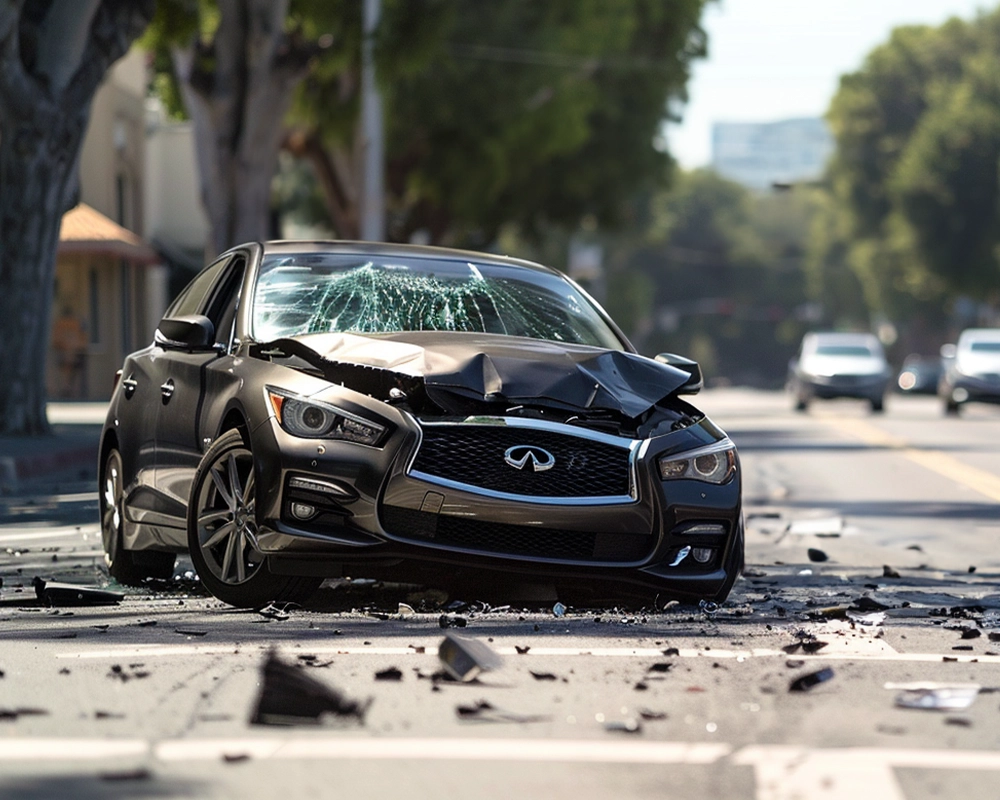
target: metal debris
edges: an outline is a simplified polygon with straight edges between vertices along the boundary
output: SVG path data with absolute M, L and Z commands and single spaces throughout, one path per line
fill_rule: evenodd
M 280 607 L 272 603 L 258 610 L 257 614 L 266 619 L 280 621 L 284 621 L 289 619 L 290 615 L 284 606 Z
M 789 688 L 789 692 L 802 692 L 810 690 L 816 686 L 832 679 L 834 675 L 833 669 L 827 666 L 826 668 L 800 676 L 791 682 Z
M 458 705 L 455 710 L 458 717 L 462 720 L 490 722 L 503 722 L 526 723 L 544 721 L 551 719 L 550 715 L 524 714 L 502 710 L 484 700 L 480 700 L 470 705 Z
M 439 618 L 439 624 L 440 628 L 445 629 L 454 627 L 463 628 L 467 627 L 467 621 L 464 617 L 456 616 L 451 616 L 447 614 L 442 614 Z
M 638 719 L 632 718 L 619 721 L 608 721 L 604 723 L 604 730 L 611 732 L 617 732 L 633 734 L 637 734 L 642 732 L 642 726 Z
M 269 725 L 318 724 L 324 715 L 355 719 L 362 724 L 372 700 L 358 701 L 349 699 L 339 691 L 318 681 L 293 665 L 285 664 L 272 649 L 268 654 L 261 670 L 262 678 L 261 690 L 250 718 L 250 724 Z
M 485 643 L 481 641 L 448 633 L 438 646 L 438 656 L 446 672 L 455 679 L 461 681 L 472 681 L 482 672 L 497 669 L 502 663 L 502 657 Z

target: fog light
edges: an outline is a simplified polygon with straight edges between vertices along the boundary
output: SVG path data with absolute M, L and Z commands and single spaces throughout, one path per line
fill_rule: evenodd
M 311 518 L 315 515 L 316 511 L 315 507 L 306 503 L 294 502 L 291 505 L 291 513 L 296 519 L 303 520 L 307 520 Z
M 691 555 L 696 562 L 700 564 L 706 564 L 712 559 L 714 552 L 714 548 L 702 547 L 696 547 L 691 550 Z

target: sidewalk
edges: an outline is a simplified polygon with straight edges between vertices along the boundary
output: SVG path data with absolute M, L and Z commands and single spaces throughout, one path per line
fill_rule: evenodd
M 39 485 L 80 481 L 91 481 L 96 489 L 97 457 L 100 433 L 107 411 L 107 403 L 61 402 L 50 402 L 46 408 L 52 429 L 51 435 L 34 437 L 0 437 L 0 492 L 7 494 L 20 491 L 29 485 Z

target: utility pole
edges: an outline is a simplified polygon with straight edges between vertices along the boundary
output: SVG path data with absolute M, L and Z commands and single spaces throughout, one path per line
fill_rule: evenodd
M 374 35 L 379 23 L 381 0 L 364 0 L 363 11 L 363 26 L 362 73 L 361 87 L 362 97 L 363 179 L 361 205 L 360 231 L 362 239 L 370 241 L 381 241 L 385 239 L 384 159 L 384 132 L 382 104 L 375 77 L 374 52 Z

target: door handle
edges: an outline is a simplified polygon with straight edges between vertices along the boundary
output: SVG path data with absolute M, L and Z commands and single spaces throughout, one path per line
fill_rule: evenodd
M 131 398 L 138 386 L 138 382 L 132 378 L 128 378 L 121 381 L 126 399 Z
M 163 396 L 164 400 L 169 400 L 173 394 L 175 387 L 173 380 L 170 379 L 160 386 L 161 395 Z

